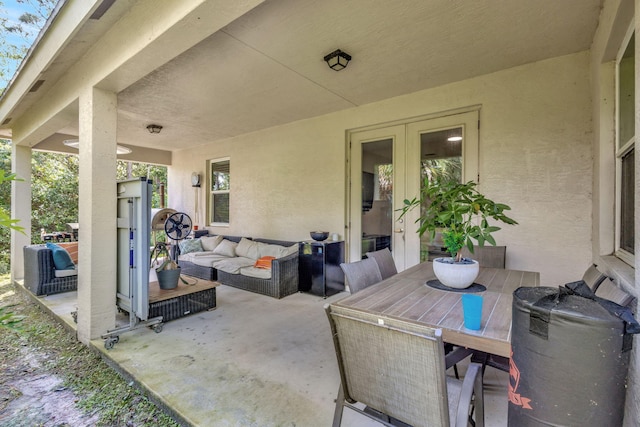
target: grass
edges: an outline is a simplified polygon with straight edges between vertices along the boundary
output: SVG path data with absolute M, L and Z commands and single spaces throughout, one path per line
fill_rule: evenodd
M 63 380 L 63 386 L 74 393 L 77 409 L 88 415 L 98 414 L 97 426 L 141 426 L 178 427 L 177 423 L 136 388 L 105 363 L 98 355 L 80 343 L 65 329 L 10 284 L 9 275 L 0 276 L 0 365 L 5 373 L 11 372 L 15 375 L 19 375 L 20 369 L 8 369 L 24 363 L 24 354 L 37 354 L 43 362 L 40 369 Z M 5 375 L 0 376 L 0 388 L 6 389 L 7 379 Z

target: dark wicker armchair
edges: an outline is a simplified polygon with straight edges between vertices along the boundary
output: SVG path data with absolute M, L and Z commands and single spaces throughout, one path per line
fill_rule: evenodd
M 24 246 L 24 286 L 35 295 L 47 295 L 77 290 L 77 275 L 62 277 L 56 277 L 52 251 L 43 244 L 39 245 Z

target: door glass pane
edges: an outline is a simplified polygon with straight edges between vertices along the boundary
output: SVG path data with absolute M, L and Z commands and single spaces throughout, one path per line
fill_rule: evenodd
M 420 134 L 421 188 L 427 178 L 429 182 L 440 181 L 449 181 L 462 182 L 462 161 L 463 127 L 455 128 L 424 133 Z M 420 243 L 420 262 L 440 256 L 451 256 L 443 250 L 441 237 L 437 233 L 434 242 L 426 232 L 422 237 Z
M 367 252 L 388 248 L 392 250 L 391 237 L 393 222 L 393 139 L 388 139 L 363 143 L 362 146 L 362 254 L 363 258 Z

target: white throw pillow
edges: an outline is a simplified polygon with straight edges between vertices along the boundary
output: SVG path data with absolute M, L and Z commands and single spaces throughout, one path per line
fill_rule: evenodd
M 201 243 L 204 251 L 214 251 L 217 246 L 222 242 L 224 236 L 218 235 L 215 236 L 204 236 L 200 238 Z
M 227 239 L 223 239 L 217 247 L 213 251 L 214 254 L 224 255 L 228 257 L 236 257 L 236 248 L 238 244 Z
M 260 243 L 244 238 L 242 238 L 238 245 L 236 249 L 236 254 L 239 256 L 248 258 L 256 260 L 260 257 L 259 251 Z
M 289 247 L 285 247 L 285 249 L 284 253 L 282 257 L 291 255 L 299 252 L 299 244 L 294 244 Z

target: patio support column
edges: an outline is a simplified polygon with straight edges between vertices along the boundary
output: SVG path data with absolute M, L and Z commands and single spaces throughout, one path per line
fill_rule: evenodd
M 78 305 L 78 339 L 85 344 L 111 329 L 115 328 L 116 274 L 117 263 L 116 226 L 117 205 L 116 200 L 116 145 L 117 123 L 117 94 L 93 87 L 83 89 L 79 97 L 79 248 Z
M 11 274 L 11 278 L 12 282 L 24 279 L 24 264 L 23 247 L 30 244 L 31 240 L 31 159 L 32 151 L 30 147 L 26 146 L 21 146 L 12 144 L 12 172 L 24 181 L 13 181 L 11 184 L 11 218 L 15 218 L 20 220 L 18 225 L 24 227 L 24 234 L 11 230 L 11 252 L 10 256 Z

